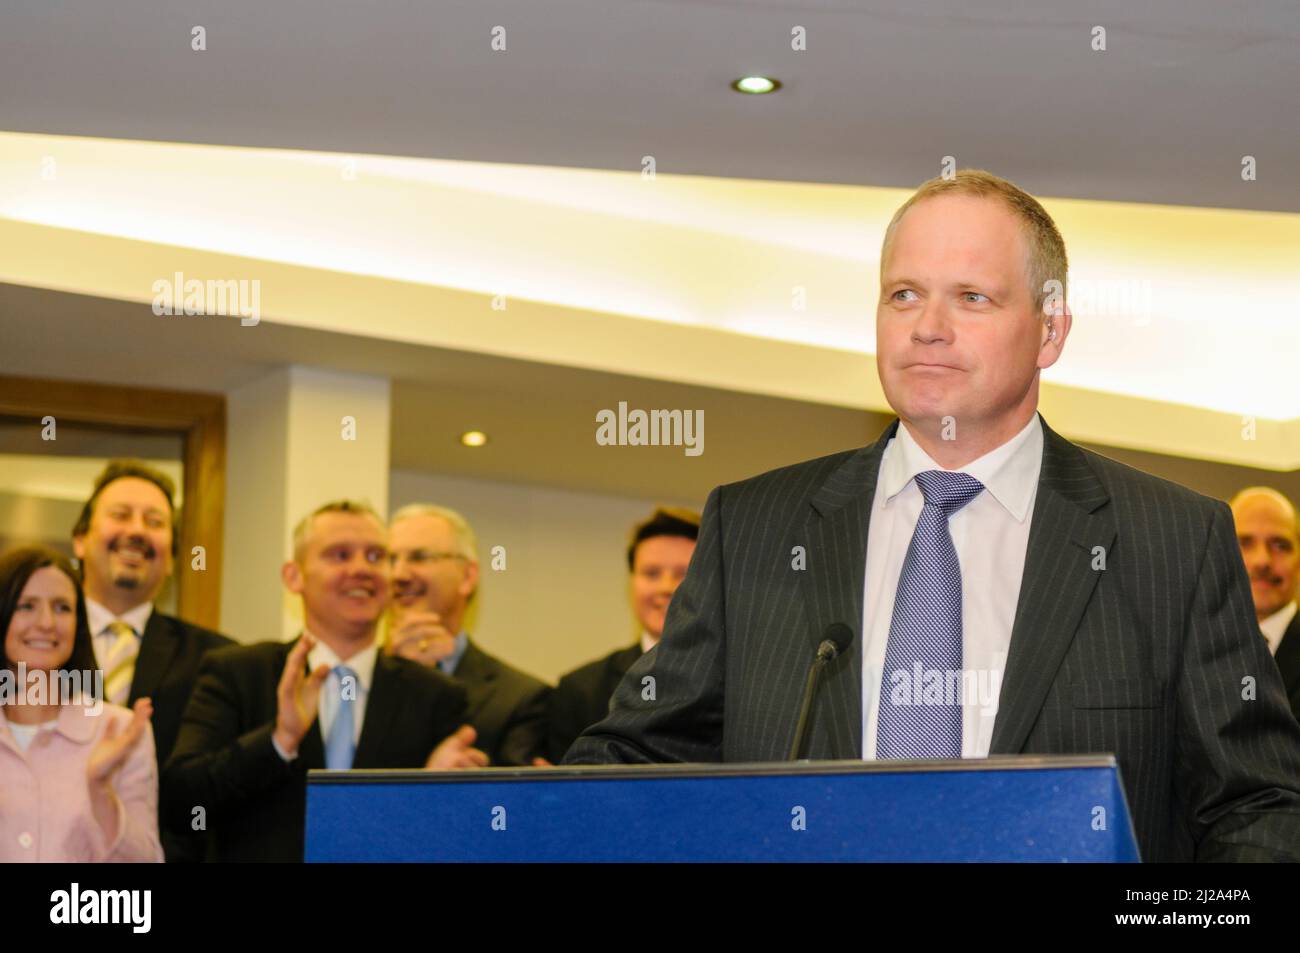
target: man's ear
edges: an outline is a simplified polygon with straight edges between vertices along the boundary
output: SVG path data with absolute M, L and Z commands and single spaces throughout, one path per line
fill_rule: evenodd
M 478 562 L 472 561 L 466 561 L 465 565 L 466 567 L 465 577 L 459 587 L 460 594 L 467 599 L 477 588 L 480 576 L 480 568 Z
M 1067 303 L 1056 309 L 1051 308 L 1045 303 L 1037 365 L 1041 370 L 1053 365 L 1059 359 L 1072 326 L 1072 314 Z
M 282 566 L 281 571 L 282 581 L 287 590 L 295 594 L 302 594 L 304 583 L 302 569 L 296 561 L 288 560 Z

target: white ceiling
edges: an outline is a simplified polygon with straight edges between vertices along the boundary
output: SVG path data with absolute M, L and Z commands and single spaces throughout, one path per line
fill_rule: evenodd
M 392 378 L 392 468 L 510 481 L 526 473 L 529 483 L 633 497 L 693 501 L 701 505 L 712 487 L 789 463 L 859 446 L 876 437 L 891 418 L 853 409 L 368 338 L 265 324 L 252 336 L 226 334 L 219 322 L 175 322 L 153 316 L 148 305 L 0 284 L 1 373 L 53 379 L 96 380 L 174 390 L 229 392 L 277 368 L 309 358 L 312 366 Z M 705 453 L 688 458 L 681 447 L 602 447 L 595 443 L 596 411 L 627 401 L 630 407 L 698 409 L 705 412 Z M 0 452 L 33 453 L 31 432 L 0 428 Z M 457 438 L 466 429 L 482 429 L 492 438 L 482 450 L 462 447 Z M 83 437 L 66 449 L 75 453 L 107 452 Z M 142 444 L 126 452 L 157 451 Z
M 1064 2 L 925 0 L 786 2 L 760 0 L 465 0 L 349 4 L 291 0 L 162 3 L 157 0 L 7 0 L 0 15 L 0 130 L 633 170 L 650 154 L 663 172 L 909 187 L 938 172 L 941 156 L 992 169 L 1041 195 L 1300 212 L 1300 140 L 1293 121 L 1300 88 L 1300 5 L 1293 0 L 1175 0 Z M 741 97 L 726 84 L 746 72 L 771 72 L 787 84 L 775 97 Z M 796 24 L 807 28 L 807 51 L 792 52 L 789 33 Z M 1258 181 L 1241 181 L 1241 156 L 1257 157 Z M 506 27 L 507 51 L 491 52 L 490 29 Z M 189 48 L 193 25 L 206 27 L 207 51 Z M 1106 52 L 1090 49 L 1092 27 L 1107 30 Z

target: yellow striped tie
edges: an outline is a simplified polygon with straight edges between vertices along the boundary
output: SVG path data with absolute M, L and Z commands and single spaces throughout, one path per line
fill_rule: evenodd
M 135 630 L 127 623 L 117 619 L 107 627 L 106 631 L 114 635 L 115 639 L 107 655 L 100 665 L 105 674 L 105 694 L 108 701 L 113 704 L 125 706 L 129 697 L 138 647 Z

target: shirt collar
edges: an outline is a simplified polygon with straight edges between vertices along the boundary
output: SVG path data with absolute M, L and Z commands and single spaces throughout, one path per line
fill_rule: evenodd
M 1266 618 L 1259 623 L 1262 633 L 1269 643 L 1270 651 L 1275 655 L 1288 627 L 1295 616 L 1298 608 L 1297 602 L 1293 600 L 1281 609 Z
M 378 645 L 374 640 L 364 649 L 351 656 L 345 661 L 340 660 L 338 655 L 325 643 L 317 638 L 315 645 L 309 653 L 307 658 L 309 670 L 313 671 L 323 664 L 332 670 L 341 664 L 345 665 L 355 673 L 362 691 L 368 691 L 372 682 L 378 651 Z
M 641 633 L 640 644 L 643 654 L 647 652 L 657 644 L 658 640 L 652 637 L 644 628 Z
M 446 675 L 454 675 L 456 669 L 468 646 L 468 637 L 466 632 L 462 630 L 457 635 L 452 653 L 438 662 L 439 669 Z
M 1041 469 L 1044 438 L 1039 417 L 1035 414 L 1022 431 L 1000 446 L 953 472 L 963 472 L 979 480 L 990 494 L 1019 522 L 1025 521 L 1036 489 Z M 900 422 L 896 435 L 887 447 L 881 470 L 885 499 L 890 501 L 907 487 L 919 472 L 946 469 L 935 462 L 913 438 L 905 423 Z
M 86 605 L 88 624 L 92 636 L 99 636 L 114 622 L 120 620 L 130 625 L 138 637 L 141 637 L 153 611 L 153 604 L 149 602 L 142 603 L 119 616 L 115 615 L 108 609 L 87 596 Z

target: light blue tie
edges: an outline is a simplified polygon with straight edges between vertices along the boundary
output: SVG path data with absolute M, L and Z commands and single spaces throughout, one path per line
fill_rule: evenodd
M 948 527 L 948 518 L 984 490 L 979 481 L 965 473 L 932 470 L 919 473 L 914 478 L 925 500 L 901 570 L 886 651 L 877 722 L 876 758 L 960 758 L 962 748 L 962 586 L 960 566 Z
M 359 687 L 356 672 L 343 665 L 333 668 L 330 690 L 338 692 L 340 703 L 332 722 L 326 744 L 325 757 L 327 770 L 351 770 L 355 752 L 354 731 L 354 708 Z

